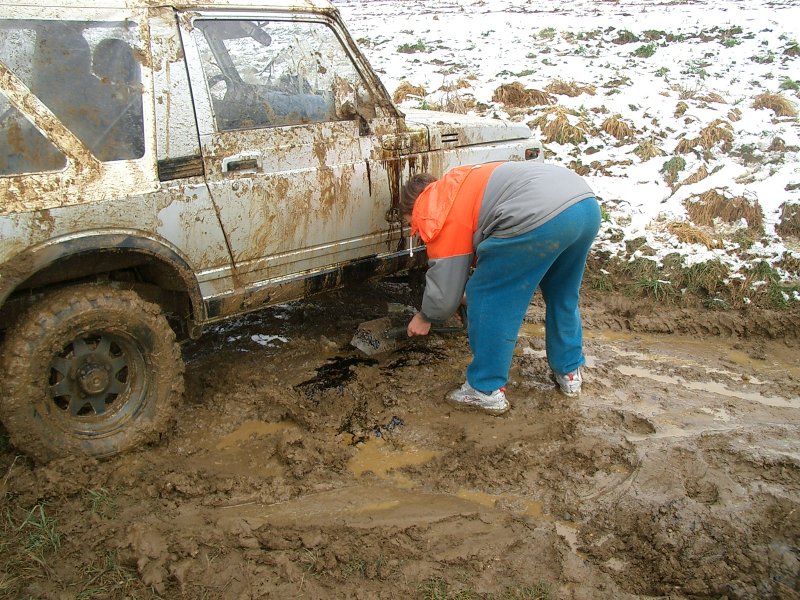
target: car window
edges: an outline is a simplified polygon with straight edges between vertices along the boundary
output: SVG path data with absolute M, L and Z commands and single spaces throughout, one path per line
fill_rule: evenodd
M 368 105 L 370 101 L 358 72 L 332 29 L 323 23 L 307 22 L 234 20 L 196 20 L 193 35 L 199 47 L 206 79 L 214 110 L 218 130 L 282 126 L 353 119 L 355 105 Z
M 130 22 L 120 23 L 29 20 L 25 21 L 0 21 L 0 59 L 55 115 L 58 119 L 102 161 L 137 159 L 144 155 L 144 133 L 142 105 L 141 65 L 135 57 L 142 54 L 138 47 L 138 28 Z M 42 143 L 32 133 L 16 140 L 23 160 L 14 160 L 20 165 L 7 169 L 42 170 L 54 169 L 52 161 L 35 159 Z M 28 130 L 33 127 L 20 121 L 20 113 L 14 110 L 1 114 L 0 130 L 6 139 L 13 139 L 19 129 Z M 26 139 L 34 144 L 29 151 L 24 145 Z

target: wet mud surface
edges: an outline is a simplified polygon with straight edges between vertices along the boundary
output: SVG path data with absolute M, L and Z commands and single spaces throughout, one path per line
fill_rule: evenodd
M 402 343 L 390 354 L 369 357 L 348 345 L 360 322 L 385 316 L 388 302 L 414 303 L 413 293 L 401 282 L 385 281 L 280 307 L 211 328 L 201 340 L 185 345 L 186 396 L 172 433 L 159 444 L 101 462 L 69 457 L 38 467 L 8 448 L 1 455 L 3 504 L 8 515 L 17 516 L 43 503 L 61 533 L 60 546 L 43 561 L 5 574 L 1 588 L 21 598 L 566 598 L 800 598 L 800 320 L 797 312 L 704 312 L 588 295 L 583 300 L 587 360 L 583 394 L 575 399 L 561 395 L 550 378 L 543 351 L 543 305 L 535 300 L 522 327 L 508 389 L 512 410 L 501 418 L 456 410 L 443 401 L 444 394 L 461 384 L 469 356 L 464 335 L 441 335 Z

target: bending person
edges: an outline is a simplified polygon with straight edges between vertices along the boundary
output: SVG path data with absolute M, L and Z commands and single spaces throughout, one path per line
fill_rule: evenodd
M 456 406 L 474 408 L 493 414 L 502 414 L 510 408 L 504 392 L 519 330 L 536 288 L 540 286 L 546 305 L 545 331 L 547 359 L 561 391 L 571 397 L 579 394 L 582 381 L 580 369 L 584 364 L 582 328 L 579 311 L 579 293 L 587 256 L 600 225 L 600 209 L 593 192 L 582 178 L 565 167 L 531 161 L 525 162 L 500 162 L 453 168 L 439 180 L 427 173 L 415 175 L 402 187 L 400 207 L 404 219 L 426 244 L 429 262 L 421 310 L 412 318 L 407 327 L 408 336 L 428 335 L 432 323 L 446 320 L 456 311 L 465 291 L 469 310 L 468 336 L 473 357 L 466 373 L 466 382 L 446 398 Z

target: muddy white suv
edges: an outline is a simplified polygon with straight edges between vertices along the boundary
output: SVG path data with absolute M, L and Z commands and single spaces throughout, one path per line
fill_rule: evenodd
M 14 445 L 41 461 L 75 452 L 104 457 L 157 437 L 167 429 L 183 390 L 183 368 L 177 338 L 199 336 L 204 324 L 409 267 L 396 205 L 401 181 L 421 169 L 438 174 L 455 165 L 502 159 L 540 159 L 541 149 L 526 126 L 449 114 L 399 110 L 347 32 L 336 9 L 325 1 L 131 0 L 44 0 L 34 3 L 0 0 L 0 324 L 4 330 L 0 415 Z

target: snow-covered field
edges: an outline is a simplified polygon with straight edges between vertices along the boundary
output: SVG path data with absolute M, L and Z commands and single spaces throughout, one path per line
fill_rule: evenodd
M 357 41 L 392 94 L 404 83 L 422 87 L 426 92 L 402 99 L 400 107 L 439 107 L 455 99 L 475 113 L 526 122 L 545 145 L 547 160 L 571 166 L 586 176 L 608 213 L 596 248 L 626 261 L 644 256 L 658 263 L 667 255 L 679 253 L 685 266 L 717 258 L 729 268 L 729 278 L 741 277 L 766 260 L 780 277 L 788 299 L 800 300 L 798 276 L 800 213 L 800 180 L 800 58 L 800 3 L 741 0 L 658 2 L 479 0 L 334 0 Z M 523 90 L 545 92 L 550 104 L 512 105 L 498 101 L 497 89 L 511 83 Z M 748 205 L 763 214 L 763 225 L 739 216 Z M 573 140 L 555 139 L 551 129 L 561 118 L 561 132 L 574 133 Z M 777 99 L 785 102 L 783 111 L 757 106 Z M 713 220 L 705 225 L 697 213 Z

